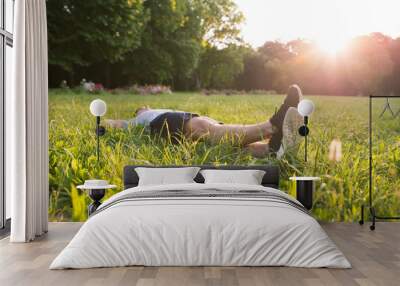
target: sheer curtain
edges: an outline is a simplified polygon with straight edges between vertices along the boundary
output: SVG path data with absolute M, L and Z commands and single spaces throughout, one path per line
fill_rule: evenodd
M 10 242 L 28 242 L 48 231 L 48 109 L 47 32 L 46 11 L 45 0 L 17 0 L 15 4 L 15 40 L 14 54 L 15 58 L 14 77 L 14 92 L 8 100 L 6 118 L 7 126 L 6 134 L 8 138 L 6 148 L 7 152 L 6 165 L 9 170 L 5 185 L 11 189 L 11 233 Z

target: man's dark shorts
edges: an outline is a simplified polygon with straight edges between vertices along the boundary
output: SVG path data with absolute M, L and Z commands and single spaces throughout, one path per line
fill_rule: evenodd
M 182 112 L 168 112 L 163 114 L 162 114 L 155 118 L 150 124 L 150 129 L 152 134 L 160 136 L 164 138 L 171 138 L 172 143 L 178 143 L 180 139 L 184 136 L 184 128 L 186 123 L 191 119 L 195 117 L 199 117 L 199 115 L 194 113 Z

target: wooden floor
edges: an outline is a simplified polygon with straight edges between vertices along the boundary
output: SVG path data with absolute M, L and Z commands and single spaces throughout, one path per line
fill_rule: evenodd
M 400 285 L 400 223 L 378 223 L 375 233 L 368 230 L 368 225 L 362 226 L 355 224 L 336 223 L 332 224 L 323 224 L 324 228 L 354 266 L 351 270 L 328 269 L 307 269 L 280 267 L 134 267 L 79 270 L 48 270 L 49 264 L 73 236 L 80 227 L 80 223 L 51 223 L 49 233 L 35 242 L 27 244 L 10 244 L 7 237 L 0 241 L 0 286 L 35 285 L 70 286 L 93 285 L 138 285 L 142 286 L 165 285 L 169 286 L 190 285 L 243 285 L 247 286 L 280 285 Z

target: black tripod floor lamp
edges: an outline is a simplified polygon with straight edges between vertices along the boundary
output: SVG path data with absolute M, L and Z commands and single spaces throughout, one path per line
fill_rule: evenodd
M 100 153 L 100 148 L 99 137 L 104 135 L 105 133 L 105 129 L 104 127 L 100 125 L 101 120 L 100 118 L 106 114 L 107 108 L 106 104 L 103 100 L 99 99 L 96 99 L 91 102 L 90 106 L 90 110 L 92 114 L 92 115 L 96 116 L 96 129 L 97 149 L 97 163 L 99 163 Z
M 302 125 L 299 129 L 299 134 L 305 138 L 305 162 L 307 162 L 308 142 L 307 137 L 309 133 L 308 123 L 309 119 L 309 116 L 313 113 L 315 108 L 314 104 L 311 100 L 305 99 L 298 104 L 298 108 L 297 108 L 300 115 L 303 116 L 304 120 L 304 125 Z

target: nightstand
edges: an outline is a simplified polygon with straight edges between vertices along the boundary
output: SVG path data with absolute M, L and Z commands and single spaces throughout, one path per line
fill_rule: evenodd
M 296 181 L 296 198 L 306 209 L 311 210 L 313 203 L 313 193 L 315 186 L 315 182 L 320 180 L 320 178 L 318 177 L 290 177 L 290 180 L 295 181 Z
M 116 188 L 116 186 L 114 185 L 105 185 L 101 186 L 89 185 L 80 185 L 76 187 L 79 189 L 85 190 L 89 191 L 88 192 L 89 197 L 91 198 L 93 202 L 88 206 L 88 216 L 89 216 L 94 212 L 95 212 L 100 205 L 101 205 L 101 201 L 103 198 L 106 192 L 106 190 Z

